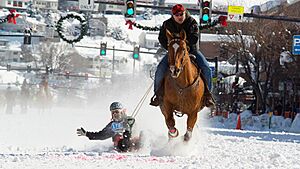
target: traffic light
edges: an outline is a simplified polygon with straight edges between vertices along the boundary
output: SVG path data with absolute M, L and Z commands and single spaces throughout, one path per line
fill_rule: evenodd
M 125 3 L 125 11 L 126 9 L 125 14 L 125 18 L 135 18 L 136 13 L 135 8 L 136 10 L 136 6 L 135 1 L 137 0 L 126 0 Z
M 100 54 L 101 56 L 105 56 L 106 55 L 106 51 L 107 43 L 101 43 L 100 46 Z
M 27 72 L 30 73 L 31 71 L 31 65 L 27 65 Z
M 133 52 L 133 59 L 134 59 L 138 60 L 139 58 L 139 50 L 140 50 L 139 46 L 135 46 Z
M 26 28 L 24 32 L 24 40 L 23 44 L 26 45 L 30 45 L 31 43 L 31 30 L 28 28 Z
M 211 21 L 211 17 L 212 11 L 211 7 L 212 5 L 211 0 L 202 0 L 202 2 L 200 4 L 200 23 L 209 24 Z

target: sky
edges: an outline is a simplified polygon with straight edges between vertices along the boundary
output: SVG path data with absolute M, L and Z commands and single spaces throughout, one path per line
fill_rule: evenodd
M 148 106 L 153 93 L 150 92 L 138 113 L 136 118 L 135 135 L 143 131 L 145 135 L 144 147 L 137 152 L 125 153 L 121 154 L 110 151 L 112 144 L 110 139 L 102 141 L 96 140 L 91 141 L 84 137 L 76 136 L 76 129 L 82 127 L 88 131 L 100 131 L 110 120 L 109 104 L 114 101 L 121 101 L 125 106 L 130 116 L 147 90 L 153 83 L 148 74 L 140 73 L 132 74 L 132 59 L 128 63 L 121 66 L 123 75 L 111 82 L 104 82 L 96 89 L 91 89 L 95 82 L 89 80 L 84 82 L 85 90 L 68 89 L 69 92 L 78 94 L 82 100 L 74 100 L 74 95 L 65 95 L 58 97 L 57 90 L 52 90 L 53 98 L 62 100 L 43 111 L 32 104 L 26 114 L 21 113 L 19 102 L 15 102 L 13 114 L 5 114 L 5 102 L 3 93 L 6 86 L 1 83 L 0 120 L 0 168 L 7 169 L 93 169 L 97 168 L 102 169 L 139 169 L 143 168 L 150 169 L 222 169 L 226 168 L 231 169 L 287 169 L 300 169 L 299 155 L 300 149 L 300 115 L 296 116 L 294 120 L 273 116 L 271 122 L 271 130 L 268 126 L 269 118 L 267 114 L 260 116 L 252 116 L 246 111 L 241 114 L 242 130 L 236 130 L 237 118 L 236 114 L 232 114 L 227 118 L 219 117 L 209 118 L 209 110 L 206 108 L 199 113 L 199 117 L 193 132 L 193 137 L 188 143 L 184 142 L 182 137 L 186 130 L 186 117 L 179 118 L 175 117 L 179 134 L 178 138 L 168 141 L 167 130 L 162 113 L 157 107 Z M 122 20 L 116 16 L 108 17 L 109 25 L 121 26 L 128 33 L 131 38 L 136 38 L 140 31 L 136 29 L 129 31 Z M 17 76 L 21 79 L 20 75 L 13 71 L 0 70 L 0 83 L 14 82 Z M 161 22 L 164 18 L 155 18 L 151 21 L 140 21 L 149 25 Z M 85 37 L 81 43 L 88 44 L 98 43 L 104 38 L 96 39 L 96 43 Z M 112 44 L 126 46 L 122 43 L 106 38 L 108 46 Z

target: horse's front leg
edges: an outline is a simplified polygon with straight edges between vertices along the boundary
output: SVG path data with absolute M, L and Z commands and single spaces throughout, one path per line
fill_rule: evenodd
M 190 114 L 188 114 L 187 123 L 187 130 L 184 136 L 184 141 L 189 141 L 192 136 L 192 132 L 195 124 L 197 120 L 197 116 L 198 112 L 193 112 Z
M 168 134 L 169 138 L 174 138 L 178 136 L 179 134 L 178 130 L 175 127 L 175 120 L 173 114 L 173 109 L 170 108 L 170 106 L 161 106 L 161 110 L 165 118 L 165 122 L 168 128 Z

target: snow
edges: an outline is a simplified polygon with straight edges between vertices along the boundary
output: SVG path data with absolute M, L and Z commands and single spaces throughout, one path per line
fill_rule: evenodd
M 192 140 L 188 143 L 184 143 L 182 137 L 185 131 L 186 116 L 181 118 L 175 117 L 177 127 L 180 133 L 179 137 L 168 142 L 167 131 L 163 116 L 158 108 L 147 105 L 152 94 L 147 96 L 146 100 L 136 117 L 137 130 L 146 132 L 146 147 L 138 152 L 124 154 L 109 152 L 112 143 L 110 139 L 103 141 L 91 141 L 84 137 L 77 137 L 75 128 L 82 127 L 89 131 L 97 131 L 103 128 L 110 120 L 109 105 L 112 101 L 120 101 L 126 106 L 129 116 L 152 82 L 147 76 L 129 76 L 126 83 L 121 79 L 110 85 L 108 90 L 102 90 L 94 91 L 96 95 L 92 102 L 78 106 L 74 105 L 64 106 L 54 106 L 51 110 L 41 113 L 34 107 L 30 108 L 27 114 L 21 114 L 17 104 L 13 114 L 5 114 L 3 106 L 1 110 L 0 126 L 0 167 L 7 169 L 19 169 L 43 168 L 47 169 L 62 168 L 66 169 L 93 168 L 113 168 L 117 169 L 160 168 L 184 169 L 197 168 L 270 168 L 300 168 L 300 163 L 298 159 L 300 147 L 300 134 L 274 131 L 257 127 L 256 131 L 247 129 L 243 130 L 232 129 L 236 124 L 236 116 L 231 113 L 231 129 L 224 127 L 225 120 L 215 120 L 221 117 L 208 118 L 208 109 L 201 110 L 193 135 Z M 292 126 L 293 130 L 300 131 L 300 119 L 297 115 Z M 251 116 L 246 111 L 242 116 L 242 123 Z M 223 128 L 217 128 L 211 127 L 218 124 Z M 66 100 L 71 99 L 66 96 Z
M 186 115 L 181 118 L 175 117 L 179 134 L 178 138 L 168 141 L 167 130 L 160 108 L 149 106 L 149 100 L 153 93 L 150 92 L 136 117 L 136 130 L 145 132 L 146 138 L 144 143 L 145 147 L 137 152 L 121 154 L 109 151 L 112 145 L 111 139 L 102 141 L 96 140 L 91 141 L 84 137 L 77 137 L 76 128 L 82 127 L 89 131 L 100 131 L 110 120 L 109 104 L 114 101 L 121 101 L 127 109 L 128 114 L 131 115 L 148 88 L 153 82 L 148 76 L 139 72 L 132 74 L 132 59 L 129 59 L 127 65 L 117 73 L 120 77 L 111 82 L 103 83 L 98 89 L 94 89 L 95 82 L 90 79 L 85 83 L 85 87 L 80 96 L 81 99 L 79 103 L 72 100 L 72 95 L 62 95 L 60 100 L 69 102 L 69 104 L 59 103 L 54 104 L 51 109 L 41 112 L 34 106 L 29 107 L 28 113 L 22 115 L 19 103 L 15 105 L 13 114 L 5 114 L 5 104 L 1 99 L 0 106 L 0 168 L 7 169 L 33 169 L 37 168 L 46 169 L 93 169 L 97 168 L 132 169 L 144 168 L 149 169 L 155 168 L 172 169 L 222 169 L 227 168 L 268 169 L 272 168 L 281 169 L 289 168 L 294 169 L 300 168 L 299 154 L 300 150 L 300 118 L 299 114 L 293 119 L 285 119 L 280 116 L 272 116 L 270 130 L 268 125 L 270 118 L 267 113 L 260 116 L 254 116 L 246 110 L 241 114 L 242 130 L 236 130 L 237 115 L 231 113 L 227 119 L 221 116 L 209 117 L 209 110 L 205 108 L 199 113 L 199 117 L 193 132 L 193 138 L 187 143 L 182 141 L 186 126 Z M 120 48 L 132 49 L 133 45 L 107 37 L 95 37 L 95 39 L 85 38 L 75 45 L 85 45 L 99 47 L 101 41 L 107 42 L 109 48 L 115 47 Z M 126 25 L 122 16 L 108 16 L 109 28 L 119 26 L 128 33 L 131 42 L 138 42 L 138 36 L 142 31 L 135 28 L 131 32 Z M 22 82 L 24 78 L 14 71 L 0 70 L 0 82 L 5 85 L 0 85 L 2 92 L 6 87 L 6 83 Z M 143 25 L 157 25 L 171 16 L 165 15 L 159 15 L 150 20 L 138 20 Z M 99 55 L 99 50 L 95 49 L 75 47 L 79 53 L 87 57 Z M 152 62 L 151 55 L 146 54 L 140 63 L 147 63 Z M 233 68 L 227 63 L 219 63 L 220 67 L 227 70 Z M 115 52 L 118 57 L 129 57 L 129 53 L 121 52 Z M 113 55 L 109 49 L 107 56 Z
M 23 81 L 24 77 L 21 76 L 14 71 L 10 71 L 8 72 L 6 71 L 6 67 L 1 67 L 0 65 L 0 83 L 5 83 L 3 84 L 12 83 L 19 83 L 19 84 Z M 2 89 L 5 87 L 1 86 L 0 85 L 0 89 Z

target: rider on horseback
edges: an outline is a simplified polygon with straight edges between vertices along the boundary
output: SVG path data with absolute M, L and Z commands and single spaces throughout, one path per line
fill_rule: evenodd
M 126 115 L 126 109 L 124 109 L 121 103 L 117 102 L 113 102 L 110 106 L 110 110 L 111 112 L 112 118 L 111 122 L 106 125 L 101 131 L 97 132 L 89 132 L 84 130 L 83 128 L 77 129 L 77 132 L 78 136 L 85 136 L 89 138 L 91 140 L 104 140 L 110 138 L 112 138 L 114 145 L 115 150 L 121 151 L 122 152 L 127 151 L 131 149 L 133 145 L 138 146 L 133 142 L 138 140 L 133 140 L 131 137 L 133 124 L 135 123 L 135 119 L 132 117 Z
M 198 40 L 199 30 L 196 20 L 190 16 L 190 14 L 185 10 L 184 6 L 180 4 L 176 4 L 176 5 L 172 7 L 172 16 L 168 20 L 164 21 L 160 31 L 158 39 L 160 43 L 163 48 L 168 49 L 168 40 L 166 36 L 166 30 L 168 29 L 171 33 L 175 34 L 179 34 L 182 29 L 186 32 L 187 40 L 189 48 L 189 53 L 196 56 L 196 61 L 197 65 L 202 71 L 206 81 L 209 90 L 205 90 L 204 99 L 205 97 L 205 103 L 204 101 L 206 107 L 214 107 L 215 102 L 210 91 L 211 89 L 211 71 L 207 61 L 201 52 L 197 50 L 196 44 Z M 161 61 L 157 67 L 157 70 L 155 74 L 154 85 L 154 95 L 151 99 L 150 105 L 154 106 L 158 106 L 161 102 L 163 93 L 162 92 L 162 80 L 163 80 L 168 67 L 168 59 L 167 54 Z

